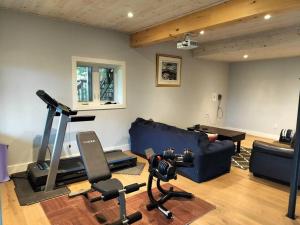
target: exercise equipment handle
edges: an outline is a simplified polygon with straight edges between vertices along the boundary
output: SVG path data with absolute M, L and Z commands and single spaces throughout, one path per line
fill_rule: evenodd
M 146 186 L 146 183 L 140 183 L 142 184 L 135 183 L 133 184 L 131 184 L 124 187 L 125 191 L 126 194 L 134 192 L 140 189 L 141 187 Z
M 126 194 L 129 193 L 136 191 L 140 189 L 140 187 L 146 186 L 146 183 L 140 183 L 142 184 L 135 183 L 134 184 L 128 185 L 123 188 L 125 189 L 117 190 L 117 189 L 109 191 L 102 193 L 101 199 L 105 201 L 118 197 L 119 197 L 119 194 L 125 192 Z
M 95 120 L 95 116 L 72 116 L 71 118 L 71 122 L 78 122 L 87 121 L 91 121 Z
M 142 216 L 141 212 L 138 211 L 126 217 L 127 220 L 119 220 L 114 222 L 108 225 L 117 225 L 132 224 L 140 220 L 141 218 L 142 220 Z
M 138 211 L 134 213 L 128 216 L 127 215 L 128 223 L 131 224 L 138 221 L 138 220 L 142 219 L 142 215 L 141 212 Z
M 116 198 L 117 197 L 119 197 L 119 190 L 115 189 L 117 190 L 113 190 L 105 192 L 102 194 L 102 199 L 105 201 Z
M 103 196 L 98 196 L 100 197 L 96 197 L 92 199 L 90 199 L 90 202 L 93 203 L 94 202 L 103 200 Z M 69 195 L 69 197 L 73 197 L 71 196 Z

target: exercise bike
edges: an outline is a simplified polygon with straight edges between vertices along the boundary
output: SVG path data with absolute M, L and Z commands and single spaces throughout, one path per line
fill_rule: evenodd
M 155 154 L 152 149 L 148 149 L 145 151 L 149 164 L 149 175 L 147 187 L 147 192 L 150 202 L 146 207 L 148 211 L 150 211 L 157 208 L 166 218 L 170 219 L 174 218 L 172 212 L 165 208 L 163 204 L 173 197 L 180 197 L 190 199 L 194 198 L 192 193 L 175 191 L 173 187 L 170 187 L 168 191 L 161 187 L 161 181 L 168 182 L 172 179 L 177 179 L 176 167 L 193 167 L 193 159 L 194 159 L 192 151 L 188 149 L 185 149 L 183 154 L 175 154 L 175 150 L 171 148 L 164 150 L 163 154 Z M 157 181 L 157 188 L 162 196 L 158 199 L 155 199 L 152 192 L 152 186 L 154 177 Z

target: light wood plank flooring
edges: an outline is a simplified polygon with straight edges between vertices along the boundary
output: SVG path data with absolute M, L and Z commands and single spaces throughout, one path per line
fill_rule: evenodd
M 231 172 L 208 182 L 198 184 L 180 176 L 177 181 L 172 181 L 172 183 L 215 205 L 217 209 L 210 212 L 193 223 L 193 224 L 210 225 L 250 225 L 254 224 L 273 225 L 285 225 L 300 224 L 300 219 L 295 220 L 291 220 L 286 217 L 289 187 L 254 177 L 248 172 L 237 168 L 232 168 Z M 39 204 L 23 207 L 19 206 L 14 190 L 13 182 L 8 182 L 0 185 L 3 216 L 3 225 L 50 225 L 42 209 Z M 113 175 L 122 181 L 125 185 L 135 182 L 147 182 L 147 167 L 145 167 L 141 176 L 118 175 Z M 74 184 L 69 186 L 71 190 L 76 190 L 89 187 L 88 181 Z M 259 138 L 252 136 L 247 136 L 246 140 L 241 144 L 246 147 L 251 147 L 254 140 Z M 262 139 L 263 141 L 273 142 L 272 140 Z M 296 214 L 300 216 L 300 207 Z M 138 161 L 145 162 L 141 157 Z M 145 187 L 140 191 L 146 191 Z

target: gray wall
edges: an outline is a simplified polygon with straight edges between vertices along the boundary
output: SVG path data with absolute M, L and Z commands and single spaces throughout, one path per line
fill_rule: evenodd
M 225 126 L 248 130 L 261 135 L 268 136 L 279 135 L 281 128 L 290 128 L 295 129 L 296 123 L 296 118 L 300 85 L 300 57 L 289 58 L 238 63 L 230 64 L 229 81 L 229 93 Z
M 65 146 L 65 154 L 77 154 L 77 149 L 73 134 L 77 131 L 95 130 L 100 138 L 105 149 L 110 149 L 116 147 L 129 148 L 129 139 L 128 130 L 132 121 L 139 116 L 175 125 L 184 128 L 196 123 L 208 123 L 222 125 L 223 120 L 216 120 L 216 102 L 211 102 L 211 96 L 213 92 L 224 94 L 223 108 L 226 104 L 228 75 L 228 64 L 193 59 L 188 51 L 176 51 L 174 42 L 140 49 L 133 49 L 129 47 L 129 39 L 127 35 L 112 31 L 98 29 L 80 25 L 29 15 L 4 10 L 0 10 L 0 100 L 1 104 L 0 119 L 0 141 L 9 145 L 9 171 L 16 171 L 26 168 L 26 163 L 35 160 L 39 142 L 38 138 L 42 133 L 46 116 L 45 104 L 34 94 L 37 89 L 44 89 L 60 101 L 68 105 L 72 105 L 71 80 L 71 56 L 92 57 L 127 61 L 127 109 L 103 110 L 80 112 L 86 114 L 96 115 L 96 121 L 69 125 L 65 142 L 73 144 L 70 150 Z M 183 56 L 182 85 L 178 88 L 155 88 L 155 53 L 163 53 L 179 55 Z

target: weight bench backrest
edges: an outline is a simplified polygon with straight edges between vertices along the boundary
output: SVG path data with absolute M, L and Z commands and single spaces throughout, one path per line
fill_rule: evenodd
M 80 132 L 76 134 L 76 137 L 78 146 L 84 165 L 90 183 L 95 183 L 102 180 L 106 180 L 110 178 L 111 178 L 111 174 L 105 155 L 101 144 L 95 132 L 93 131 L 89 131 L 87 132 Z

